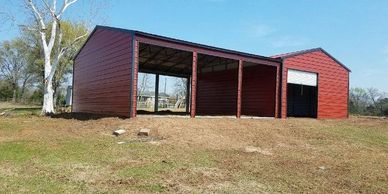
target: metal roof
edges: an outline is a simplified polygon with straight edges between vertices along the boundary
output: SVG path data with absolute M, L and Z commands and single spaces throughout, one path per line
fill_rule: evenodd
M 127 33 L 134 35 L 139 35 L 147 37 L 166 41 L 174 43 L 187 45 L 190 46 L 213 50 L 230 54 L 240 55 L 241 56 L 255 58 L 271 61 L 276 62 L 281 62 L 281 60 L 275 58 L 258 55 L 249 53 L 232 50 L 223 48 L 206 45 L 178 39 L 168 37 L 149 33 L 140 31 L 127 29 L 112 27 L 107 26 L 97 25 L 91 33 L 84 44 L 75 56 L 74 59 L 75 59 L 91 37 L 97 29 L 105 29 Z
M 327 55 L 328 56 L 348 71 L 351 72 L 351 70 L 346 66 L 338 60 L 335 58 L 322 48 L 318 47 L 318 48 L 309 49 L 305 50 L 303 50 L 292 52 L 270 56 L 273 58 L 279 58 L 284 59 L 300 55 L 313 52 L 320 51 Z

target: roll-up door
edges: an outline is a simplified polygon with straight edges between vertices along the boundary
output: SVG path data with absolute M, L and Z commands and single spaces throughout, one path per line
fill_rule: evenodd
M 290 69 L 288 70 L 287 79 L 287 83 L 304 85 L 311 86 L 317 86 L 317 73 L 307 72 Z

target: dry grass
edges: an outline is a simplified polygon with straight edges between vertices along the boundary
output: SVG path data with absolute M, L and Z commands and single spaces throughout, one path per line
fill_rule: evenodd
M 40 106 L 28 105 L 15 103 L 7 102 L 0 102 L 0 110 L 3 109 L 7 109 L 22 108 L 40 108 Z
M 0 117 L 0 193 L 17 192 L 58 192 L 77 193 L 107 192 L 126 193 L 130 192 L 225 193 L 302 193 L 388 193 L 388 120 L 372 118 L 353 118 L 346 120 L 324 120 L 302 119 L 275 120 L 239 119 L 218 119 L 204 118 L 198 119 L 176 118 L 146 118 L 128 119 L 108 118 L 84 121 L 73 119 L 49 118 L 33 116 L 29 117 Z M 154 139 L 140 139 L 135 135 L 139 129 L 145 127 L 158 130 L 159 136 Z M 112 137 L 111 132 L 118 128 L 125 128 L 128 132 L 119 137 Z M 252 152 L 246 152 L 246 147 L 257 150 Z M 125 144 L 116 144 L 123 140 Z

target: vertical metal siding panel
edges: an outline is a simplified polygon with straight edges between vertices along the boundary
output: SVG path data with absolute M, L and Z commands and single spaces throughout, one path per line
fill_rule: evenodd
M 238 69 L 232 69 L 228 70 L 198 74 L 197 83 L 197 115 L 236 115 L 237 113 L 236 109 L 237 103 L 238 77 Z
M 318 118 L 346 118 L 348 114 L 348 81 L 349 79 L 348 74 L 349 72 L 324 53 L 320 51 L 317 51 L 288 58 L 284 61 L 285 69 L 283 73 L 286 73 L 288 67 L 289 68 L 297 69 L 307 71 L 316 72 L 319 74 L 318 87 Z M 286 99 L 287 93 L 284 93 L 282 105 L 282 116 L 287 113 L 286 106 Z M 286 77 L 284 75 L 283 88 L 283 92 L 287 88 Z
M 243 73 L 243 80 L 242 101 L 242 115 L 256 116 L 273 117 L 275 116 L 276 90 L 276 67 L 259 65 L 254 66 L 245 67 Z
M 131 72 L 130 68 L 131 54 L 131 36 L 124 33 L 108 30 L 98 29 L 89 40 L 78 55 L 74 62 L 73 91 L 73 112 L 81 112 L 122 116 L 128 116 L 130 107 L 129 102 L 129 92 Z
M 350 96 L 349 97 L 350 93 L 350 87 L 349 89 L 350 85 L 350 75 L 349 77 L 350 72 L 348 72 L 347 77 L 347 82 L 348 80 L 347 87 L 347 107 L 346 105 L 347 113 L 347 118 L 349 118 L 349 110 Z

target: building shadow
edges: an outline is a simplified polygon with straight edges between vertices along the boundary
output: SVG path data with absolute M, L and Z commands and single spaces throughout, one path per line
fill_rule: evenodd
M 83 121 L 93 120 L 97 120 L 105 118 L 113 118 L 126 119 L 130 117 L 119 116 L 111 115 L 98 114 L 84 113 L 56 113 L 58 114 L 54 114 L 48 115 L 49 117 L 54 118 L 66 119 L 73 120 L 71 119 Z
M 189 115 L 189 113 L 183 112 L 177 112 L 168 110 L 158 111 L 157 112 L 151 111 L 141 110 L 137 110 L 137 114 L 142 115 L 177 115 L 182 116 Z

